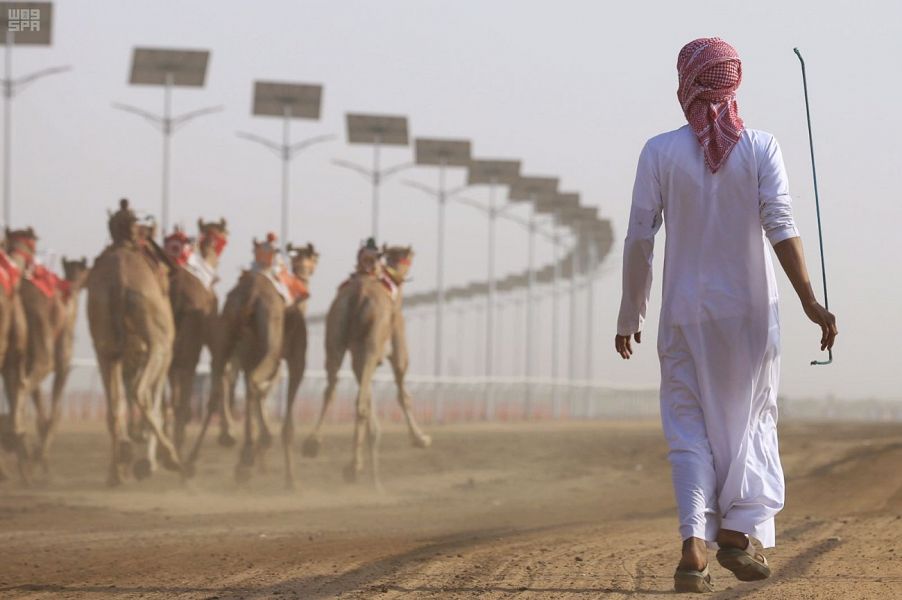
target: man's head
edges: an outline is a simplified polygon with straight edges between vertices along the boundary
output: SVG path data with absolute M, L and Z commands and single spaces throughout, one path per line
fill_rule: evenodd
M 111 237 L 114 243 L 120 243 L 128 241 L 136 241 L 138 236 L 137 229 L 138 218 L 130 207 L 128 199 L 120 199 L 119 208 L 117 212 L 109 214 L 108 226 Z
M 191 254 L 193 241 L 181 228 L 177 227 L 174 231 L 164 239 L 164 250 L 169 257 L 178 264 L 185 264 Z
M 275 262 L 279 249 L 278 247 L 276 234 L 269 232 L 263 242 L 259 242 L 255 239 L 253 240 L 254 250 L 254 258 L 255 262 L 262 266 L 267 268 L 272 266 Z
M 685 45 L 678 55 L 677 67 L 679 80 L 678 98 L 685 113 L 689 104 L 696 99 L 712 101 L 724 101 L 733 98 L 741 82 L 742 74 L 741 62 L 737 51 L 731 45 L 719 38 L 699 38 Z
M 705 159 L 710 169 L 715 172 L 719 169 L 737 142 L 744 127 L 743 120 L 739 117 L 735 96 L 742 79 L 741 61 L 735 48 L 720 38 L 701 38 L 684 45 L 678 56 L 677 66 L 679 83 L 677 93 L 679 101 L 687 120 L 699 139 L 704 151 Z

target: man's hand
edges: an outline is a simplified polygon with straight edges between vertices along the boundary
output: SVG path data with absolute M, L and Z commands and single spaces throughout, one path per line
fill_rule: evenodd
M 811 321 L 820 326 L 822 330 L 821 351 L 832 349 L 835 338 L 838 333 L 834 316 L 816 301 L 810 282 L 800 237 L 793 237 L 777 243 L 773 248 L 780 262 L 800 300 L 805 314 Z
M 821 347 L 821 351 L 830 350 L 834 344 L 835 338 L 838 333 L 835 316 L 817 302 L 811 301 L 803 304 L 803 308 L 806 315 L 811 321 L 820 326 L 822 330 Z
M 615 335 L 615 351 L 624 359 L 629 359 L 633 352 L 629 335 L 625 336 Z M 641 344 L 641 332 L 638 332 L 633 336 L 637 344 Z

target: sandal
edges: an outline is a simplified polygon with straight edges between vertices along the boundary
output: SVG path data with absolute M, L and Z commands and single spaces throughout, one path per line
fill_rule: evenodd
M 674 590 L 678 593 L 702 593 L 714 591 L 714 585 L 707 566 L 701 571 L 677 568 L 674 577 Z
M 749 539 L 745 548 L 729 547 L 721 547 L 716 554 L 717 561 L 724 568 L 730 571 L 741 581 L 756 581 L 766 579 L 771 576 L 771 570 L 764 555 L 757 551 Z

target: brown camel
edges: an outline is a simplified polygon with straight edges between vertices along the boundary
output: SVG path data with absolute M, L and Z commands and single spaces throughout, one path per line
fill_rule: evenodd
M 32 399 L 36 408 L 39 443 L 36 449 L 35 458 L 41 465 L 45 474 L 49 473 L 49 450 L 60 420 L 62 406 L 61 401 L 71 364 L 75 326 L 78 309 L 78 296 L 87 278 L 89 271 L 86 259 L 70 261 L 63 258 L 64 279 L 60 279 L 41 265 L 33 265 L 23 281 L 20 292 L 28 324 L 27 376 Z M 41 384 L 52 371 L 54 375 L 50 407 L 45 407 Z
M 412 442 L 416 447 L 428 447 L 432 439 L 422 432 L 411 411 L 410 398 L 404 383 L 408 362 L 408 358 L 402 309 L 402 288 L 411 264 L 413 252 L 410 247 L 383 247 L 382 256 L 384 263 L 381 268 L 366 268 L 367 259 L 372 257 L 372 248 L 363 248 L 358 255 L 358 271 L 340 287 L 327 315 L 325 336 L 327 385 L 322 409 L 314 430 L 304 443 L 304 455 L 315 456 L 321 445 L 321 429 L 327 412 L 334 398 L 340 368 L 345 352 L 350 351 L 353 370 L 359 386 L 356 404 L 356 414 L 352 460 L 345 472 L 346 479 L 353 482 L 363 470 L 363 445 L 365 440 L 369 450 L 374 486 L 381 488 L 378 471 L 378 446 L 380 434 L 379 424 L 372 406 L 372 376 L 385 355 L 388 342 L 393 343 L 390 358 L 398 389 L 398 399 L 407 422 Z
M 176 332 L 169 376 L 172 411 L 174 415 L 173 440 L 180 453 L 185 439 L 185 429 L 191 418 L 191 400 L 196 370 L 204 345 L 210 348 L 212 331 L 217 315 L 219 301 L 212 287 L 218 279 L 216 275 L 220 256 L 227 242 L 228 236 L 225 219 L 215 222 L 205 222 L 198 219 L 199 236 L 196 243 L 179 230 L 167 237 L 164 247 L 170 258 L 177 266 L 170 275 L 170 296 Z
M 4 450 L 16 453 L 19 473 L 24 483 L 30 484 L 30 454 L 26 433 L 25 416 L 27 389 L 26 369 L 27 349 L 27 321 L 20 297 L 21 277 L 26 267 L 27 257 L 33 254 L 34 231 L 29 229 L 12 231 L 7 229 L 3 248 L 0 252 L 0 282 L 3 288 L 0 298 L 0 361 L 7 400 L 8 413 L 4 415 L 0 427 L 0 443 Z M 5 471 L 0 466 L 0 479 L 6 479 Z
M 282 441 L 284 454 L 285 484 L 288 489 L 293 489 L 295 485 L 292 448 L 294 432 L 293 405 L 300 385 L 302 381 L 306 364 L 307 338 L 306 312 L 309 281 L 315 271 L 319 256 L 311 243 L 299 248 L 289 244 L 286 250 L 291 261 L 292 271 L 297 281 L 302 285 L 294 295 L 298 299 L 286 308 L 283 356 L 288 368 L 288 385 L 285 412 L 282 429 Z
M 111 437 L 112 449 L 108 483 L 113 486 L 121 483 L 125 470 L 132 461 L 133 453 L 126 422 L 131 406 L 141 416 L 141 425 L 150 428 L 146 457 L 134 462 L 133 471 L 137 478 L 147 477 L 156 467 L 156 450 L 159 442 L 163 466 L 181 472 L 182 465 L 174 445 L 164 431 L 162 419 L 162 393 L 171 359 L 175 332 L 171 307 L 168 296 L 168 259 L 153 239 L 153 226 L 140 224 L 125 200 L 121 200 L 119 211 L 110 217 L 109 226 L 112 242 L 96 259 L 87 281 L 87 306 L 89 326 L 108 403 L 107 422 Z M 138 441 L 137 433 L 132 431 L 132 441 Z
M 213 413 L 221 412 L 220 445 L 233 446 L 233 388 L 239 372 L 243 373 L 246 387 L 245 437 L 235 475 L 239 482 L 248 481 L 252 467 L 272 442 L 272 436 L 264 416 L 264 402 L 276 378 L 283 351 L 286 298 L 282 295 L 289 293 L 280 279 L 282 268 L 279 262 L 275 234 L 269 234 L 264 242 L 253 241 L 255 260 L 251 269 L 244 271 L 235 287 L 229 292 L 214 328 L 211 373 L 211 391 L 206 415 L 200 432 L 187 461 L 193 466 Z

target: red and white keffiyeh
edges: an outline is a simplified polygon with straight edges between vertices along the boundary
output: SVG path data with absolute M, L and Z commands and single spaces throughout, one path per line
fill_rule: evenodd
M 679 84 L 677 95 L 685 116 L 702 146 L 707 166 L 715 173 L 723 164 L 740 137 L 745 125 L 739 116 L 735 93 L 741 82 L 741 63 L 737 51 L 729 44 L 719 38 L 700 38 L 684 46 L 679 54 L 677 65 Z

